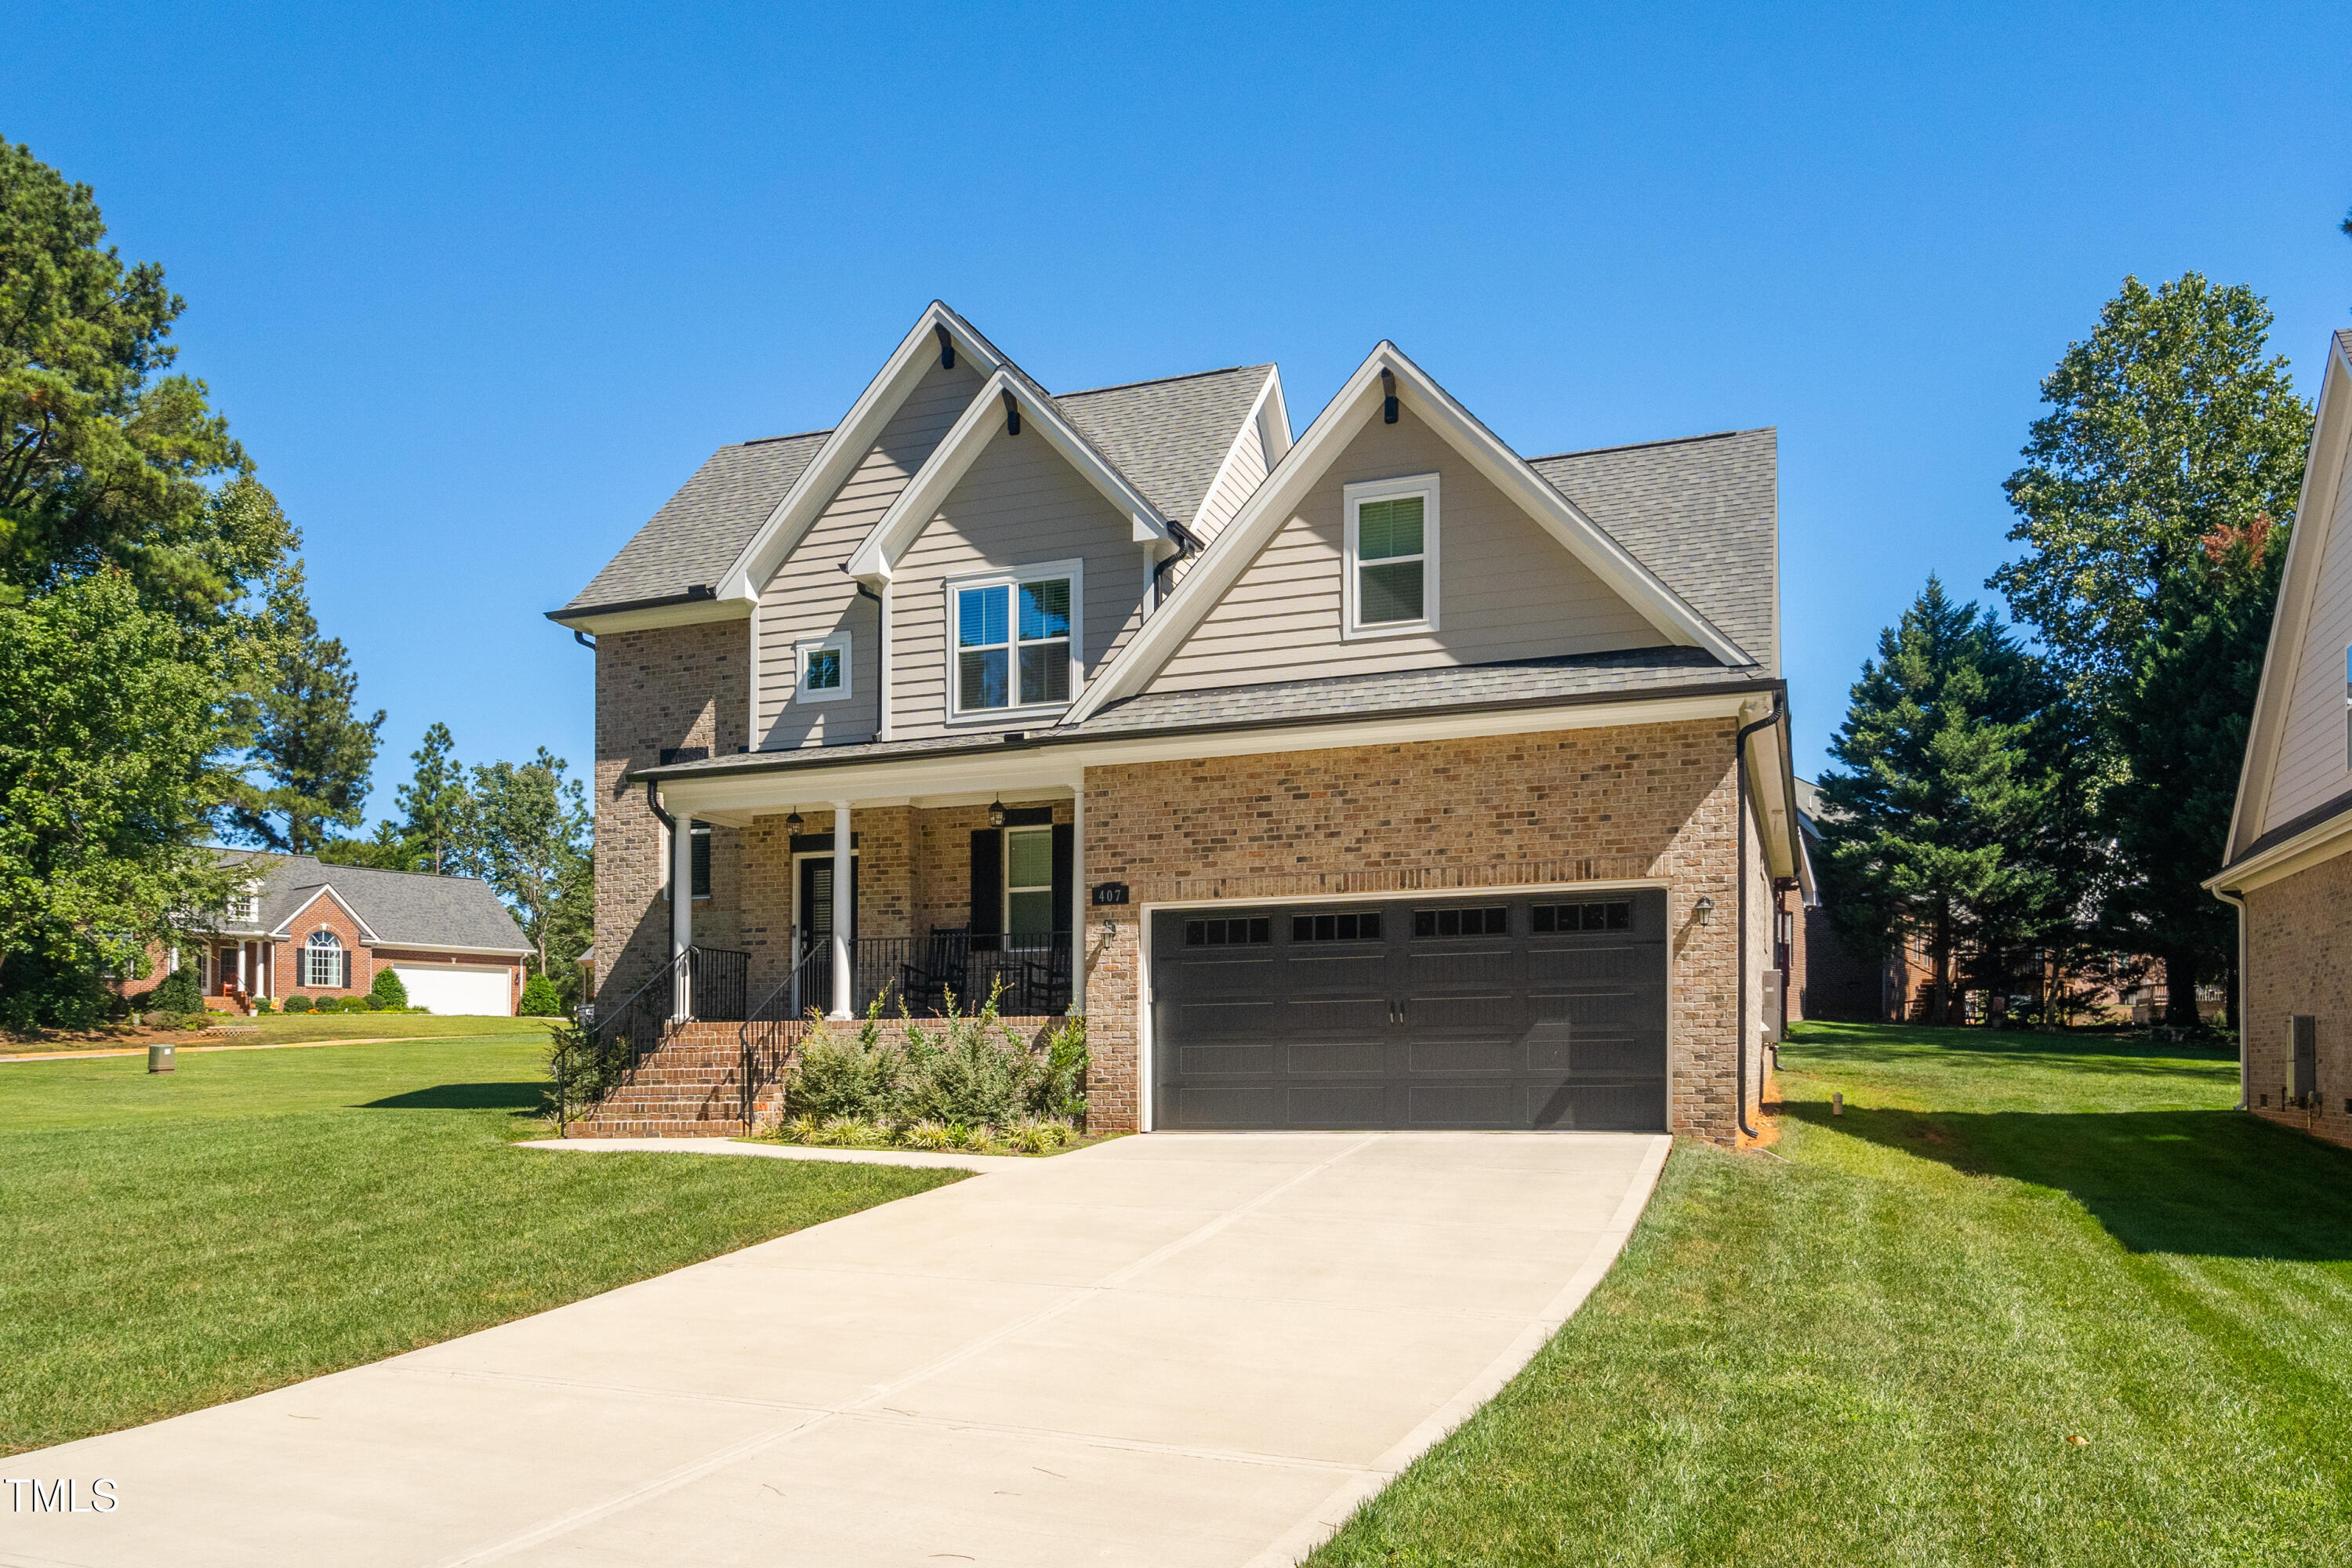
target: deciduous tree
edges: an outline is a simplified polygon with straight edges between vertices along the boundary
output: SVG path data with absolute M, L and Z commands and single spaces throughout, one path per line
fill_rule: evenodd
M 578 952 L 562 952 L 558 942 L 572 927 L 556 917 L 579 900 L 562 899 L 568 882 L 575 887 L 583 875 L 578 863 L 587 857 L 592 820 L 581 782 L 565 779 L 566 763 L 541 746 L 531 762 L 521 764 L 500 762 L 473 769 L 475 849 L 488 884 L 514 909 L 527 936 L 536 949 L 540 973 L 549 973 L 551 959 L 569 963 Z
M 354 826 L 361 822 L 384 712 L 362 721 L 352 707 L 359 683 L 341 639 L 323 637 L 308 603 L 303 572 L 299 558 L 278 574 L 268 600 L 268 680 L 254 694 L 258 718 L 251 747 L 252 773 L 230 814 L 236 827 L 268 848 L 309 855 L 327 840 L 330 826 Z

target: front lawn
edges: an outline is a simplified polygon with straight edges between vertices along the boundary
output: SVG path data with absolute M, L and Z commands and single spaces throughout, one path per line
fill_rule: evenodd
M 541 1017 L 467 1016 L 396 1013 L 277 1014 L 251 1016 L 229 1013 L 209 1014 L 209 1022 L 236 1032 L 136 1030 L 126 1025 L 84 1031 L 49 1033 L 21 1038 L 0 1033 L 0 1055 L 69 1053 L 145 1046 L 152 1041 L 167 1041 L 182 1047 L 226 1044 L 277 1044 L 333 1039 L 500 1037 L 543 1041 L 559 1020 Z
M 560 1157 L 509 1147 L 510 1139 L 541 1133 L 542 1026 L 490 1035 L 290 1050 L 182 1055 L 176 1073 L 149 1078 L 139 1057 L 0 1066 L 0 1454 L 46 1446 L 204 1406 L 405 1351 L 562 1304 L 960 1177 L 958 1172 L 645 1153 Z M 405 1024 L 506 1022 L 402 1017 Z
M 1631 1563 L 2012 1564 L 2338 1563 L 2352 1558 L 2352 1154 L 2234 1112 L 2235 1061 L 2208 1050 L 2088 1038 L 1817 1024 L 1800 1027 L 1783 1055 L 1784 1135 L 1775 1154 L 1679 1145 L 1628 1251 L 1590 1301 L 1505 1393 L 1365 1507 L 1312 1562 L 1320 1565 Z

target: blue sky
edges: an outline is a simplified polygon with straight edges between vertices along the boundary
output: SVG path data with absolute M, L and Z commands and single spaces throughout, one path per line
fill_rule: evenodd
M 301 528 L 320 617 L 353 649 L 366 705 L 389 710 L 372 816 L 386 813 L 424 726 L 441 719 L 475 762 L 550 747 L 584 771 L 593 754 L 590 656 L 545 620 L 719 443 L 832 425 L 926 301 L 944 297 L 1051 387 L 1070 388 L 1276 359 L 1301 428 L 1375 341 L 1391 337 L 1525 453 L 1769 425 L 1780 431 L 1784 641 L 1802 772 L 1815 770 L 1862 658 L 1931 570 L 1972 594 L 2009 552 L 2002 492 L 2048 369 L 2127 272 L 2156 280 L 2194 268 L 2268 294 L 2307 396 L 2327 331 L 2352 323 L 2352 245 L 2335 230 L 2352 201 L 2352 73 L 2340 7 L 1233 7 L 410 8 L 396 18 L 227 5 L 15 8 L 0 74 L 0 132 L 96 189 L 124 254 L 161 261 L 189 304 L 178 341 Z

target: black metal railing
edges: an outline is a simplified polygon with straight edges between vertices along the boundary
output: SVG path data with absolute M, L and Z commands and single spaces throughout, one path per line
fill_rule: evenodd
M 677 954 L 617 1005 L 598 1011 L 575 1037 L 559 1044 L 552 1064 L 557 1118 L 563 1128 L 572 1116 L 603 1100 L 645 1057 L 657 1047 L 678 1012 L 681 984 L 688 1017 L 730 1022 L 746 1016 L 749 953 L 697 946 Z
M 1028 939 L 958 931 L 937 931 L 926 937 L 861 938 L 850 942 L 850 996 L 844 1011 L 861 1016 L 878 999 L 887 1014 L 903 1009 L 915 1017 L 944 1016 L 951 999 L 958 1011 L 970 1011 L 995 993 L 999 1010 L 1011 1016 L 1052 1016 L 1066 1012 L 1071 997 L 1071 936 L 1065 932 Z M 747 1039 L 755 1028 L 835 1013 L 835 963 L 831 938 L 819 937 L 808 942 L 786 978 L 746 1015 Z

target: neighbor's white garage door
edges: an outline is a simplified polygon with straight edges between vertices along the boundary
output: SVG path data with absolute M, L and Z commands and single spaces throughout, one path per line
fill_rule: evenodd
M 410 1005 L 425 1007 L 434 1015 L 510 1016 L 511 1012 L 511 985 L 509 971 L 503 968 L 394 964 L 394 969 L 405 988 Z

